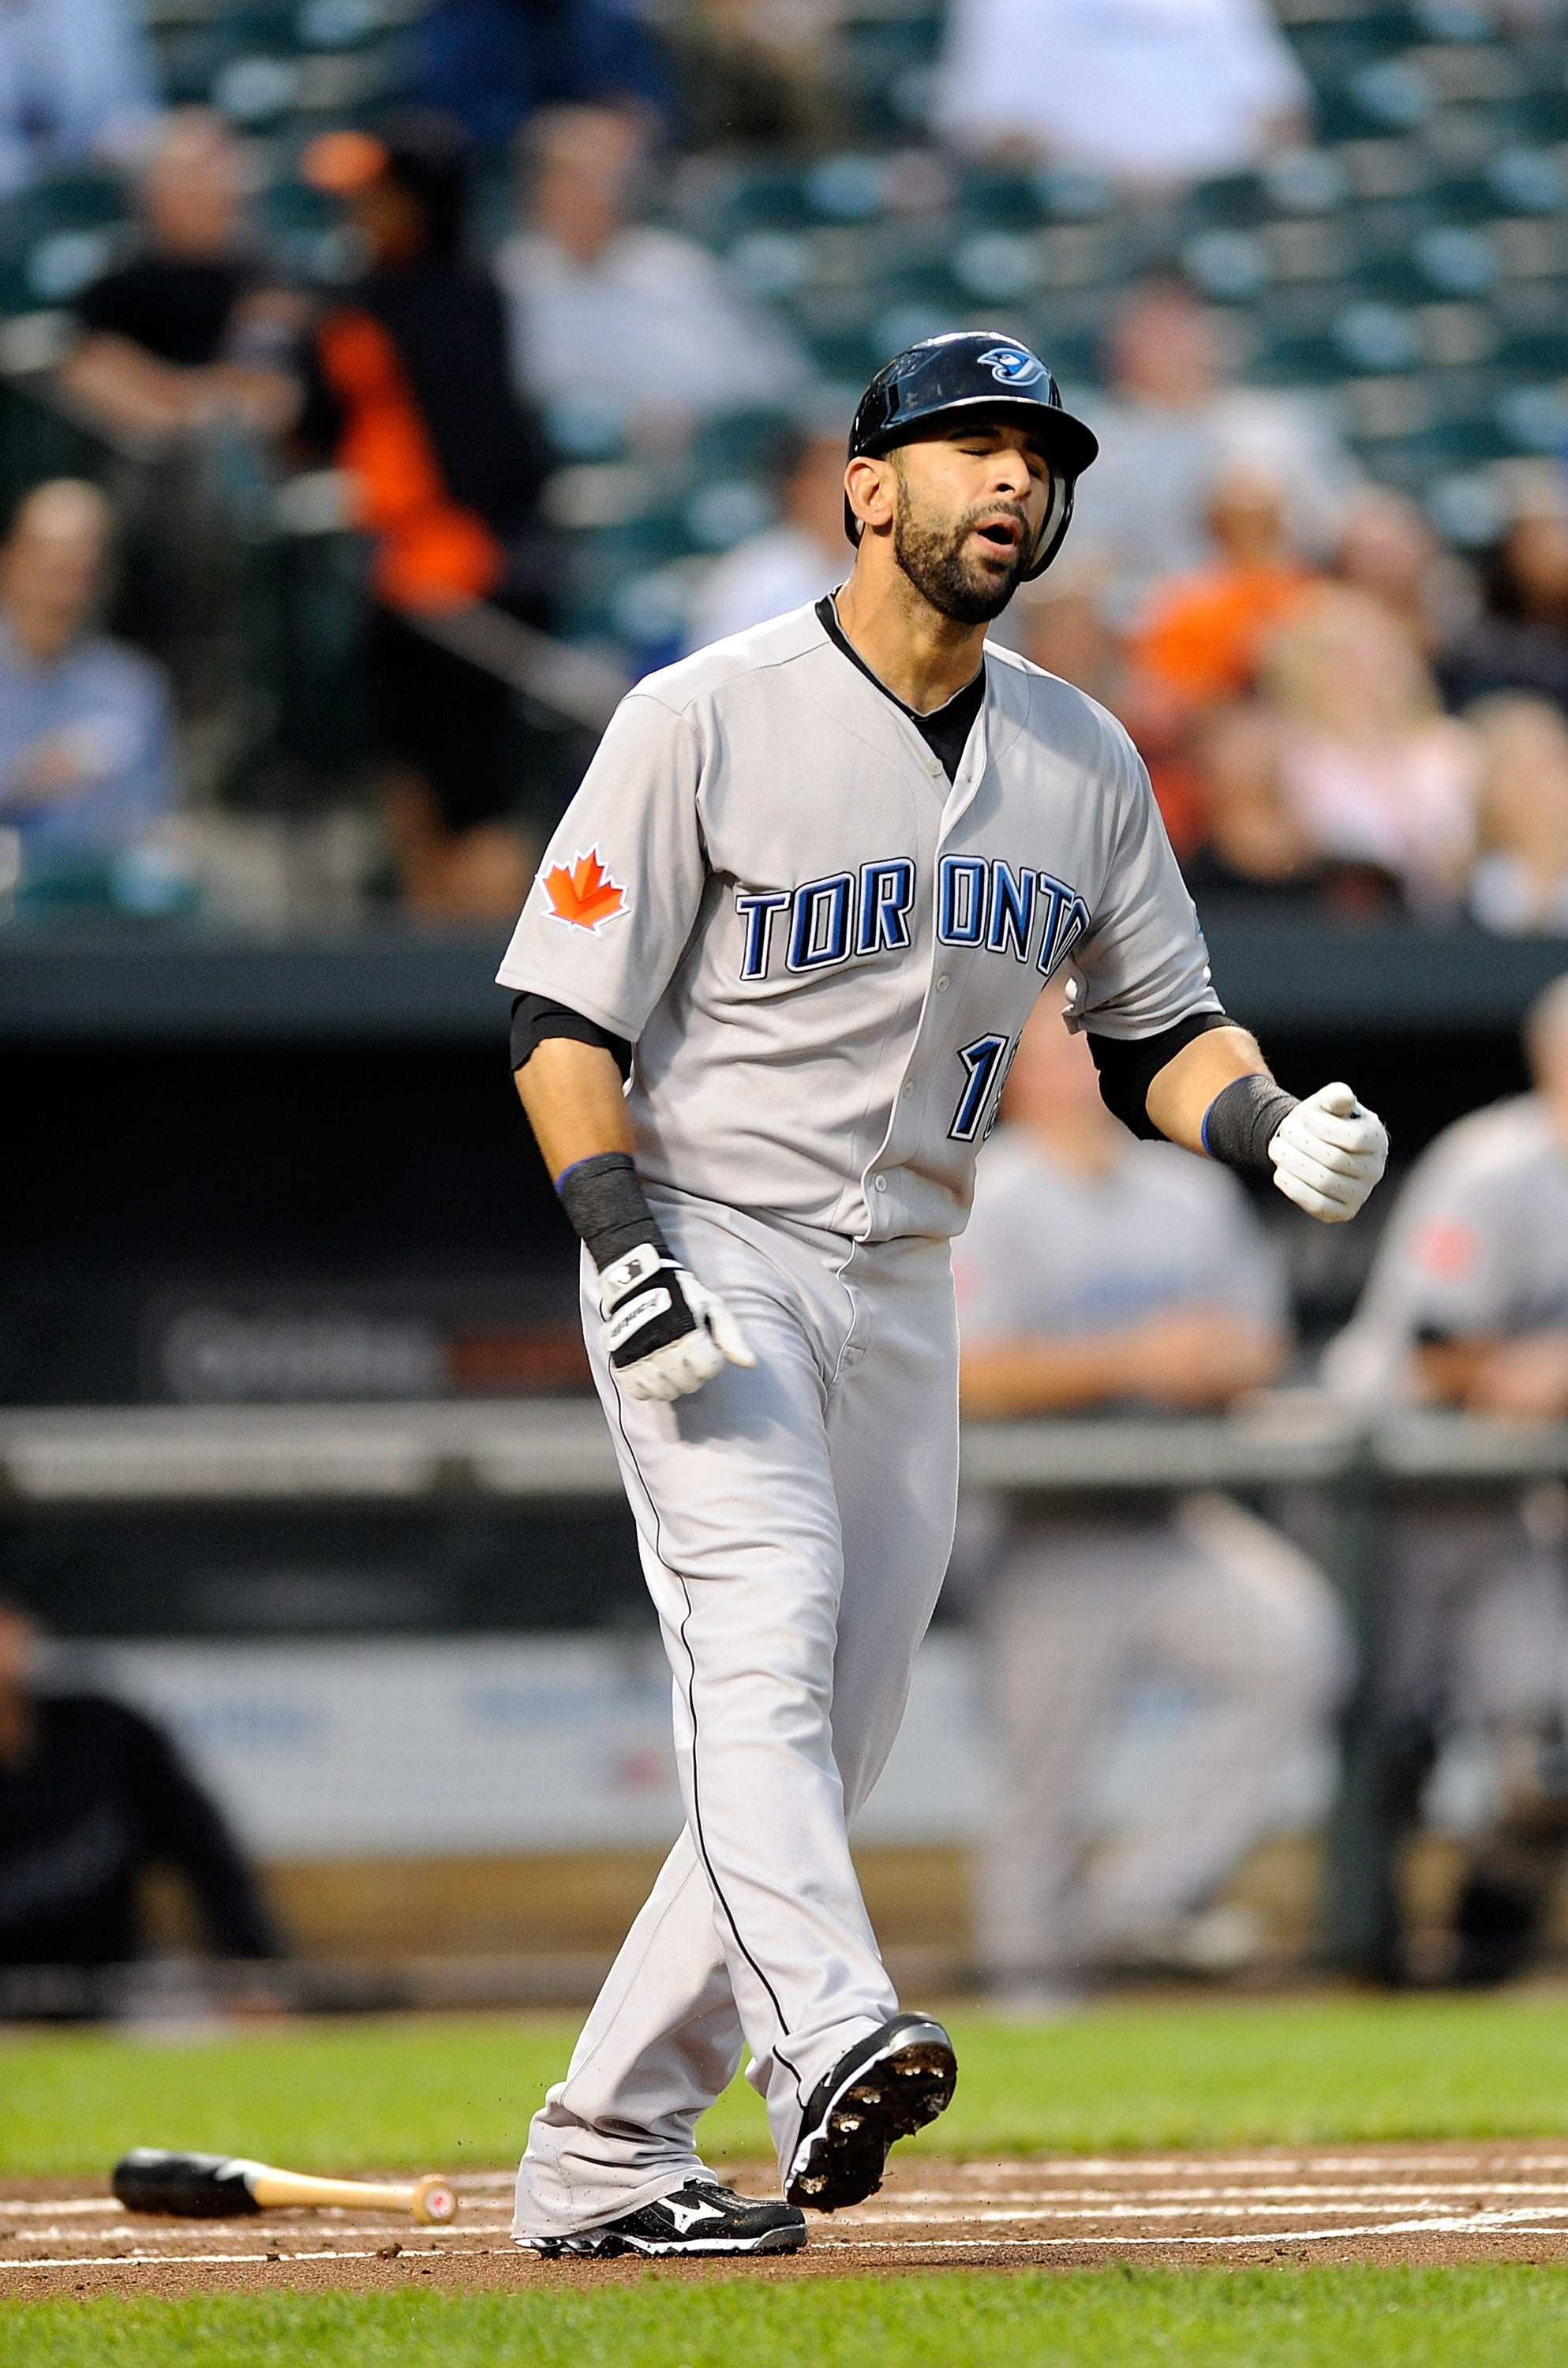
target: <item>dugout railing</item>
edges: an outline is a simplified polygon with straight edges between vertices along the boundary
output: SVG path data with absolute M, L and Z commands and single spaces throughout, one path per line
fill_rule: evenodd
M 1314 1390 L 1278 1393 L 1231 1418 L 1054 1420 L 966 1424 L 962 1448 L 963 1486 L 1027 1499 L 1142 1498 L 1216 1488 L 1265 1497 L 1280 1489 L 1318 1491 L 1326 1512 L 1324 1557 L 1340 1590 L 1358 1644 L 1359 1679 L 1343 1718 L 1340 1781 L 1329 1827 L 1321 1931 L 1323 1954 L 1340 1966 L 1375 1968 L 1383 1939 L 1395 1841 L 1378 1790 L 1373 1674 L 1379 1648 L 1382 1525 L 1405 1491 L 1461 1484 L 1509 1492 L 1568 1474 L 1568 1428 L 1427 1410 L 1362 1419 Z M 450 1514 L 549 1507 L 559 1516 L 619 1503 L 620 1486 L 612 1443 L 596 1402 L 583 1398 L 499 1403 L 38 1409 L 0 1412 L 0 1522 L 89 1516 L 119 1524 L 174 1508 L 217 1506 L 444 1507 Z

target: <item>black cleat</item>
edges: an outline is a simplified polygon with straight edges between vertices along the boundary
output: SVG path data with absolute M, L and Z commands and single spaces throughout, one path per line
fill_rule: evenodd
M 714 2181 L 693 2179 L 674 2192 L 604 2226 L 562 2238 L 528 2238 L 521 2241 L 545 2258 L 581 2257 L 612 2258 L 625 2254 L 683 2258 L 792 2252 L 806 2245 L 808 2229 L 800 2211 L 784 2203 L 741 2197 Z
M 879 2190 L 891 2146 L 937 2118 L 952 2100 L 958 2076 L 955 2054 L 949 2034 L 936 2020 L 913 2012 L 901 2014 L 848 2051 L 819 2084 L 809 2101 L 784 2191 L 790 2203 L 829 2212 L 855 2204 Z

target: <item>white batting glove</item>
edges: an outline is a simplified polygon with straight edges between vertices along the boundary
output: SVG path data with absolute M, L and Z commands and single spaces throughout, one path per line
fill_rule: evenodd
M 691 1273 L 648 1244 L 633 1249 L 600 1275 L 601 1338 L 623 1394 L 634 1399 L 669 1402 L 696 1391 L 718 1373 L 726 1360 L 746 1369 L 758 1363 L 734 1317 L 719 1295 L 708 1290 Z
M 1294 1106 L 1267 1145 L 1278 1190 L 1310 1215 L 1326 1224 L 1345 1223 L 1358 1212 L 1385 1171 L 1389 1138 L 1381 1120 L 1360 1104 L 1348 1085 L 1335 1081 Z

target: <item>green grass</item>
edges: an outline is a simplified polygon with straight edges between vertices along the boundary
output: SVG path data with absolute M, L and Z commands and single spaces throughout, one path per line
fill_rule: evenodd
M 955 2013 L 961 2079 L 954 2106 L 921 2144 L 957 2154 L 1568 2133 L 1568 1999 L 1526 1992 L 1502 1999 L 1354 1999 L 1103 2009 L 1049 2026 L 1020 2026 Z M 476 2017 L 268 2025 L 209 2042 L 147 2044 L 104 2032 L 67 2032 L 0 2041 L 0 2174 L 101 2173 L 131 2144 L 235 2150 L 307 2169 L 416 2164 L 448 2169 L 504 2164 L 519 2153 L 528 2116 L 566 2061 L 575 2024 L 561 2016 Z M 767 2152 L 759 2102 L 738 2082 L 704 2125 L 702 2141 L 711 2155 Z
M 186 2302 L 62 2300 L 17 2306 L 1 2321 L 7 2368 L 503 2368 L 511 2362 L 537 2368 L 1105 2368 L 1190 2363 L 1192 2368 L 1558 2368 L 1568 2350 L 1568 2270 L 1517 2267 L 1438 2271 L 1351 2269 L 1178 2274 L 1130 2271 L 814 2281 L 774 2287 L 740 2279 L 698 2287 L 647 2274 L 635 2285 L 572 2294 L 218 2296 Z

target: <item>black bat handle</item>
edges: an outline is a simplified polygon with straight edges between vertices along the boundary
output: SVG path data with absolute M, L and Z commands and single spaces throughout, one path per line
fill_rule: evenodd
M 232 2218 L 257 2214 L 261 2209 L 244 2181 L 245 2164 L 234 2158 L 195 2153 L 180 2153 L 143 2147 L 131 2150 L 114 2167 L 112 2191 L 124 2208 L 131 2212 L 200 2218 Z

